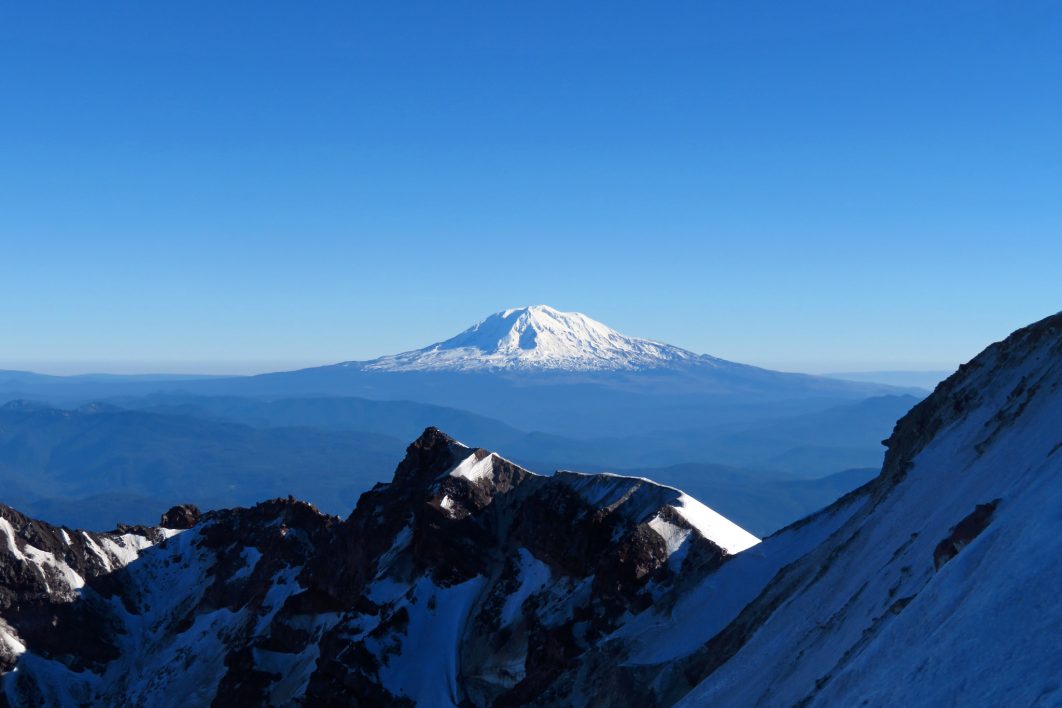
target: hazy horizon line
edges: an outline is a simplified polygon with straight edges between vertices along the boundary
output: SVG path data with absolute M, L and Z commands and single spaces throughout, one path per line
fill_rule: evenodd
M 0 371 L 15 371 L 54 376 L 111 375 L 136 375 L 244 376 L 325 366 L 356 359 L 312 360 L 273 360 L 265 359 L 201 360 L 190 359 L 186 360 L 50 360 L 41 361 L 0 360 Z M 957 364 L 886 362 L 830 362 L 742 361 L 741 363 L 777 371 L 817 375 L 872 374 L 888 374 L 892 373 L 923 374 L 949 373 L 957 369 Z

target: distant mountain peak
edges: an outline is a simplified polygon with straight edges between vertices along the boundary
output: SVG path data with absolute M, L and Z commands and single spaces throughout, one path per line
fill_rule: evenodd
M 581 313 L 559 311 L 545 304 L 507 309 L 493 314 L 454 337 L 418 350 L 380 358 L 364 364 L 364 369 L 386 371 L 417 371 L 444 370 L 465 371 L 486 369 L 515 370 L 611 371 L 656 368 L 690 360 L 711 359 L 680 348 L 650 340 L 626 336 Z

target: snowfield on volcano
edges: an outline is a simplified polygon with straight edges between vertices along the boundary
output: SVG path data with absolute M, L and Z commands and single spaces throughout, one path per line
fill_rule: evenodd
M 414 351 L 382 357 L 359 365 L 368 371 L 469 371 L 481 369 L 595 371 L 650 369 L 682 362 L 710 363 L 716 360 L 671 345 L 624 335 L 580 313 L 562 312 L 545 305 L 537 305 L 498 312 L 452 338 Z

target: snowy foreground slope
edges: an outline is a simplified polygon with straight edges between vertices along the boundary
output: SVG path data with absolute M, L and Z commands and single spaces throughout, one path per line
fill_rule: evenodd
M 880 477 L 831 506 L 761 542 L 677 490 L 635 478 L 571 474 L 534 475 L 485 450 L 473 450 L 430 428 L 412 445 L 392 480 L 363 495 L 350 517 L 340 521 L 292 499 L 200 515 L 188 507 L 171 510 L 160 528 L 125 528 L 114 534 L 89 534 L 46 526 L 0 506 L 0 704 L 277 705 L 1061 705 L 1062 473 L 1062 315 L 1017 332 L 964 366 L 896 425 Z
M 880 477 L 827 509 L 780 532 L 717 569 L 667 595 L 590 652 L 570 675 L 558 681 L 552 695 L 611 695 L 617 685 L 659 704 L 704 705 L 1062 705 L 1062 404 L 1062 314 L 1017 332 L 964 366 L 896 425 Z

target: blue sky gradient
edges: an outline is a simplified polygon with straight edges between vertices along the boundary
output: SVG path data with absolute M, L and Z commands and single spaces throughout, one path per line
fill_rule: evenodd
M 951 368 L 1015 328 L 1062 308 L 1062 7 L 1051 2 L 857 3 L 380 3 L 208 2 L 79 4 L 36 2 L 0 8 L 0 367 L 56 371 L 249 371 L 372 357 L 441 340 L 497 309 L 535 303 L 583 312 L 618 329 L 743 362 L 807 371 Z

